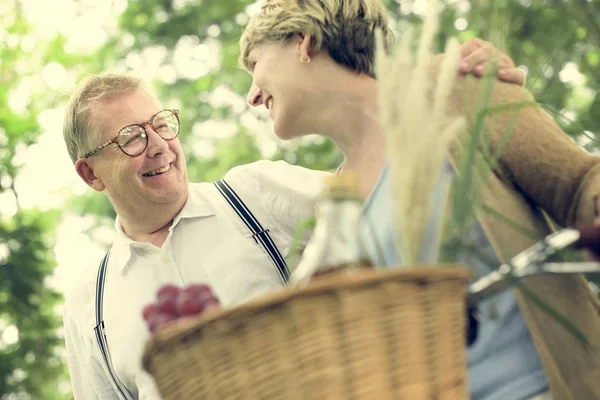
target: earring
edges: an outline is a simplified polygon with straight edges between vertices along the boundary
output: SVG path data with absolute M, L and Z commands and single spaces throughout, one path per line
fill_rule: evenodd
M 302 63 L 306 64 L 310 63 L 311 59 L 309 56 L 306 56 L 304 55 L 300 57 L 301 64 Z

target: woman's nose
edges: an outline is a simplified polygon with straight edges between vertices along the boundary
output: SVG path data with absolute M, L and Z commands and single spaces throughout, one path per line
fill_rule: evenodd
M 262 104 L 262 97 L 263 93 L 261 89 L 259 88 L 253 83 L 250 89 L 248 94 L 247 101 L 250 106 L 254 107 L 258 106 Z

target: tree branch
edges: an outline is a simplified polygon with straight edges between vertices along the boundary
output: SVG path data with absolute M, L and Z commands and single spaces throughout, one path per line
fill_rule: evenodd
M 584 21 L 587 21 L 587 25 L 593 32 L 593 36 L 600 47 L 600 25 L 594 17 L 598 13 L 593 8 L 593 3 L 586 0 L 578 0 L 574 2 L 579 8 Z
M 19 213 L 22 209 L 19 199 L 19 196 L 16 190 L 14 182 L 15 182 L 15 180 L 13 176 L 11 176 L 11 184 L 9 188 L 13 193 L 14 194 L 17 210 Z

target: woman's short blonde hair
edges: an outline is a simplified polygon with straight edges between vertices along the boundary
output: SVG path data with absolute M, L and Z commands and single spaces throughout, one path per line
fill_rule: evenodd
M 248 69 L 248 56 L 252 49 L 263 43 L 285 43 L 296 34 L 312 34 L 314 50 L 326 49 L 331 57 L 337 62 L 359 73 L 365 73 L 373 77 L 375 76 L 375 32 L 381 29 L 387 46 L 391 43 L 393 36 L 389 28 L 387 11 L 381 0 L 263 0 L 260 10 L 249 22 L 240 40 L 240 63 Z
M 90 110 L 101 102 L 123 94 L 144 91 L 155 98 L 155 94 L 152 88 L 140 78 L 123 74 L 102 74 L 89 76 L 80 83 L 72 95 L 67 106 L 63 126 L 63 135 L 70 158 L 75 163 L 78 159 L 98 145 L 97 141 L 100 134 L 98 127 L 90 118 Z

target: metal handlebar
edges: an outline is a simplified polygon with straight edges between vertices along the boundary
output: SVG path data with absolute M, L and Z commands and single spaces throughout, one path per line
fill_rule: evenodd
M 600 262 L 546 262 L 551 256 L 555 255 L 558 251 L 570 248 L 588 249 L 596 251 L 600 248 L 600 227 L 594 226 L 582 226 L 575 229 L 565 229 L 555 232 L 511 259 L 509 263 L 501 265 L 498 269 L 472 283 L 467 290 L 467 303 L 472 305 L 509 287 L 514 280 L 519 280 L 542 274 L 567 274 L 590 273 L 600 273 Z

